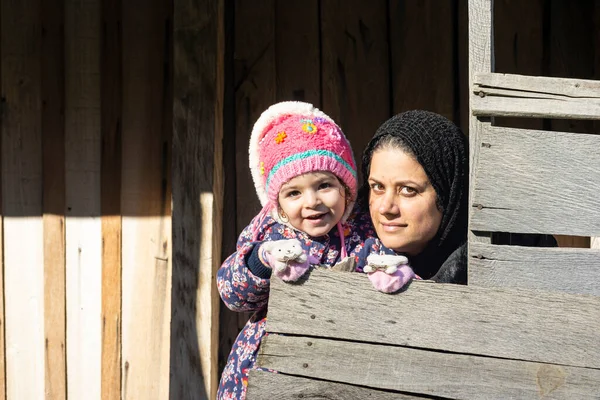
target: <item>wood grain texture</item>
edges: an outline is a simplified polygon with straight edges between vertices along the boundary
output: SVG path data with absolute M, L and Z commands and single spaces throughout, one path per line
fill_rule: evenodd
M 494 0 L 475 0 L 468 2 L 468 21 L 469 31 L 468 35 L 469 49 L 469 82 L 468 87 L 472 89 L 476 74 L 494 72 L 493 22 Z M 479 153 L 483 126 L 490 126 L 490 121 L 477 118 L 473 115 L 473 99 L 469 96 L 469 167 L 470 171 L 469 180 L 469 205 L 473 202 L 474 195 L 473 191 L 476 167 L 480 164 Z M 468 238 L 469 242 L 491 243 L 491 234 L 476 234 L 469 225 Z M 472 209 L 468 214 L 471 219 Z
M 472 201 L 470 226 L 472 230 L 529 233 L 544 233 L 586 236 L 597 235 L 600 231 L 600 207 L 597 200 L 597 194 L 600 189 L 600 158 L 596 151 L 600 146 L 600 136 L 568 133 L 490 127 L 482 133 L 480 155 Z
M 2 163 L 0 160 L 0 400 L 6 400 L 6 352 L 5 329 L 5 287 L 4 283 L 5 279 L 4 250 L 3 223 L 4 218 L 2 181 L 4 176 L 2 170 Z M 3 124 L 5 105 L 5 101 L 4 92 L 2 86 L 2 62 L 1 58 L 2 50 L 2 40 L 0 35 L 0 90 L 1 95 L 0 102 L 0 155 L 3 155 L 3 147 L 4 135 Z M 2 22 L 2 6 L 0 3 L 0 34 L 4 31 L 1 30 Z
M 224 1 L 187 1 L 176 3 L 174 22 L 173 178 L 173 276 L 171 328 L 171 370 L 170 398 L 215 398 L 218 378 L 217 364 L 219 321 L 219 299 L 215 281 L 216 271 L 221 261 L 221 248 L 222 194 L 222 155 L 223 103 Z
M 100 393 L 103 400 L 121 399 L 122 313 L 121 307 L 122 299 L 122 255 L 121 180 L 122 158 L 122 31 L 121 0 L 104 0 L 101 5 L 102 31 L 101 66 L 101 203 L 102 263 L 101 292 L 102 298 L 101 311 L 102 333 L 101 356 L 101 386 Z
M 161 0 L 145 1 L 122 1 L 123 29 L 122 45 L 123 51 L 123 71 L 122 186 L 121 190 L 122 232 L 122 391 L 123 399 L 164 399 L 169 396 L 171 296 L 171 196 L 169 183 L 170 171 L 170 129 L 171 121 L 165 112 L 165 104 L 171 103 L 167 71 L 170 28 L 168 21 L 170 13 L 169 4 Z
M 0 3 L 1 49 L 1 82 L 3 101 L 2 130 L 2 185 L 4 224 L 4 274 L 6 373 L 6 397 L 10 399 L 44 399 L 45 380 L 44 345 L 44 274 L 42 200 L 42 151 L 41 118 L 42 114 L 41 79 L 41 5 L 39 0 L 26 3 L 14 1 Z
M 237 233 L 241 232 L 261 209 L 248 165 L 248 151 L 251 132 L 254 124 L 262 112 L 276 102 L 275 21 L 275 0 L 262 0 L 260 8 L 251 2 L 243 0 L 235 0 L 235 41 L 234 66 L 236 125 L 235 141 L 236 145 L 236 191 Z
M 600 83 L 596 81 L 541 77 L 506 74 L 483 74 L 477 76 L 472 86 L 471 100 L 473 113 L 477 116 L 503 116 L 578 119 L 600 119 Z
M 302 336 L 294 337 L 273 334 L 264 339 L 259 352 L 259 366 L 284 373 L 375 388 L 454 399 L 478 399 L 485 398 L 508 399 L 531 399 L 540 397 L 546 399 L 596 399 L 600 389 L 600 370 L 495 358 L 441 352 L 395 346 L 312 338 Z
M 390 117 L 391 108 L 390 99 L 390 70 L 387 7 L 386 0 L 375 0 L 368 2 L 357 0 L 330 0 L 321 2 L 322 80 L 323 101 L 322 105 L 323 111 L 336 121 L 352 144 L 359 171 L 362 151 L 379 126 Z
M 473 354 L 591 368 L 600 367 L 600 333 L 597 328 L 600 321 L 600 297 L 517 289 L 495 289 L 414 281 L 406 291 L 397 295 L 388 295 L 376 292 L 364 274 L 314 270 L 303 285 L 291 285 L 275 281 L 271 282 L 267 329 L 271 332 L 352 340 L 357 338 L 374 343 L 391 344 L 468 354 Z
M 64 118 L 65 96 L 64 63 L 65 59 L 64 14 L 64 0 L 45 0 L 41 2 L 42 12 L 42 113 L 43 213 L 44 237 L 44 292 L 45 372 L 45 399 L 66 400 L 67 392 L 66 339 L 65 234 L 65 122 Z
M 474 243 L 469 248 L 470 263 L 469 272 L 469 284 L 484 287 L 500 287 L 536 289 L 600 296 L 600 250 L 559 248 L 539 248 L 515 246 L 499 246 Z
M 389 1 L 389 19 L 391 66 L 391 82 L 394 114 L 411 109 L 423 109 L 439 113 L 452 121 L 455 117 L 455 89 L 455 62 L 454 58 L 456 42 L 454 35 L 454 26 L 459 22 L 455 20 L 454 10 L 456 6 L 453 1 L 440 2 L 433 0 L 407 2 Z
M 319 22 L 320 12 L 318 0 L 275 0 L 275 58 L 276 80 L 276 101 L 296 100 L 309 102 L 319 108 L 321 107 L 320 70 Z
M 89 1 L 83 4 L 75 0 L 68 0 L 65 5 L 65 84 L 66 98 L 65 107 L 66 191 L 67 210 L 66 217 L 66 275 L 67 297 L 67 352 L 68 398 L 79 398 L 100 399 L 101 365 L 101 313 L 102 253 L 100 209 L 101 136 L 100 91 L 101 22 L 99 1 Z
M 340 383 L 272 373 L 256 370 L 250 370 L 249 375 L 247 397 L 250 400 L 258 400 L 262 399 L 267 400 L 275 399 L 282 400 L 293 400 L 297 399 L 312 400 L 326 399 L 331 400 L 363 399 L 378 400 L 399 400 L 422 399 L 424 397 L 401 394 L 396 392 L 383 391 Z M 344 363 L 348 362 L 347 358 Z

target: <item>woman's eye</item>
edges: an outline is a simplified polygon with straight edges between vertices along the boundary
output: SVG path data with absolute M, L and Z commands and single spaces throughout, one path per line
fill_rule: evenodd
M 380 193 L 384 191 L 383 185 L 382 185 L 378 183 L 373 183 L 370 185 L 371 191 L 372 191 L 376 193 Z
M 403 186 L 400 191 L 403 195 L 410 196 L 417 194 L 417 190 L 416 189 L 409 186 Z

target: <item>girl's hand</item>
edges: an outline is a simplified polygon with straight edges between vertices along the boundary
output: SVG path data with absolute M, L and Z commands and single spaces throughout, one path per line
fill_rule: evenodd
M 308 271 L 310 266 L 306 255 L 299 240 L 295 239 L 281 240 L 264 242 L 259 249 L 259 255 L 264 265 L 272 268 L 274 275 L 285 281 L 293 282 L 297 280 Z

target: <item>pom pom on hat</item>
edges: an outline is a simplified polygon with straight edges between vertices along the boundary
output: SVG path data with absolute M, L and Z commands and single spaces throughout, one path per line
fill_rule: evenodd
M 302 102 L 289 101 L 275 104 L 263 112 L 255 124 L 252 131 L 249 150 L 249 164 L 257 194 L 262 205 L 276 205 L 281 186 L 293 178 L 308 172 L 327 171 L 337 176 L 350 190 L 351 197 L 344 216 L 344 220 L 348 215 L 356 198 L 357 186 L 356 165 L 350 144 L 339 127 L 331 118 L 311 104 Z

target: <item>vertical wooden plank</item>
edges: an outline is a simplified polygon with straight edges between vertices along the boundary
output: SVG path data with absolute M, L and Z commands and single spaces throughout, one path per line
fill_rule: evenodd
M 320 84 L 319 10 L 319 2 L 315 0 L 276 0 L 275 5 L 275 36 L 276 86 L 276 101 L 296 100 L 309 102 L 317 107 L 321 107 Z
M 457 12 L 455 31 L 458 49 L 458 58 L 457 62 L 458 74 L 456 78 L 457 82 L 458 98 L 458 108 L 457 112 L 458 116 L 454 122 L 457 123 L 465 134 L 469 135 L 470 112 L 469 99 L 470 88 L 469 87 L 469 34 L 468 11 L 468 0 L 455 0 Z
M 470 96 L 473 79 L 475 73 L 488 72 L 494 72 L 493 19 L 494 0 L 474 0 L 468 2 L 469 42 L 469 83 L 468 87 Z M 469 184 L 470 182 L 469 205 L 472 203 L 475 174 L 474 173 L 478 164 L 478 160 L 480 141 L 479 137 L 484 123 L 488 123 L 473 116 L 471 109 L 471 102 L 469 100 L 469 110 L 470 174 Z M 491 243 L 491 234 L 479 234 L 469 230 L 468 236 L 470 242 Z
M 575 2 L 564 0 L 557 0 L 549 3 L 550 11 L 550 21 L 549 33 L 550 37 L 549 58 L 549 75 L 558 77 L 573 78 L 594 79 L 595 63 L 596 39 L 594 34 L 595 30 L 593 15 L 596 1 L 592 0 L 583 0 Z M 550 120 L 551 130 L 569 132 L 594 133 L 594 121 L 558 120 Z M 555 235 L 560 247 L 567 247 L 590 248 L 590 237 Z
M 42 0 L 42 131 L 43 197 L 44 253 L 44 287 L 45 375 L 45 399 L 66 399 L 67 393 L 66 349 L 65 258 L 65 179 L 64 62 L 64 0 Z
M 44 273 L 42 201 L 41 90 L 41 4 L 38 0 L 29 2 L 5 1 L 0 2 L 2 52 L 1 59 L 1 86 L 3 91 L 4 109 L 2 117 L 2 187 L 4 218 L 4 260 L 6 367 L 6 390 L 8 399 L 44 399 Z
M 171 379 L 170 399 L 191 398 L 216 398 L 217 372 L 219 299 L 215 279 L 216 271 L 221 261 L 221 234 L 223 181 L 222 176 L 223 105 L 224 41 L 224 1 L 187 1 L 176 2 L 174 21 L 174 88 L 173 111 L 173 262 L 172 316 Z
M 352 144 L 356 161 L 360 165 L 360 154 L 377 129 L 390 115 L 391 108 L 390 93 L 390 68 L 387 17 L 388 8 L 385 0 L 366 2 L 358 0 L 345 1 L 339 0 L 321 1 L 322 53 L 323 108 L 341 127 Z
M 121 29 L 121 0 L 103 0 L 101 7 L 103 32 L 101 54 L 101 210 L 102 250 L 102 305 L 101 399 L 106 400 L 121 399 L 121 323 L 122 319 L 121 306 L 122 295 L 121 284 L 121 245 L 122 241 L 121 210 L 121 142 L 122 112 Z
M 6 358 L 5 335 L 5 311 L 4 302 L 5 296 L 4 277 L 5 273 L 4 262 L 4 253 L 3 224 L 4 216 L 2 183 L 3 179 L 2 164 L 0 160 L 0 400 L 6 400 Z M 2 64 L 1 60 L 2 48 L 2 38 L 0 37 L 0 156 L 3 154 L 2 149 L 3 138 L 4 134 L 3 125 L 5 102 L 4 92 L 2 86 Z M 0 35 L 2 32 L 2 7 L 0 4 Z
M 67 0 L 65 6 L 65 93 L 66 194 L 67 209 L 66 218 L 66 274 L 67 296 L 67 354 L 68 398 L 100 399 L 101 337 L 101 244 L 100 195 L 100 38 L 100 0 Z
M 544 4 L 545 0 L 532 0 L 525 2 L 514 0 L 496 0 L 494 4 L 494 28 L 495 72 L 537 76 L 544 75 Z M 517 118 L 503 118 L 494 120 L 497 124 L 528 129 L 544 129 L 543 121 L 539 119 Z
M 424 109 L 439 113 L 451 120 L 455 119 L 455 114 L 457 105 L 455 100 L 457 87 L 455 85 L 455 54 L 457 43 L 454 36 L 455 16 L 456 5 L 454 1 L 440 2 L 432 0 L 414 2 L 390 1 L 390 46 L 392 73 L 393 113 L 414 109 Z
M 170 130 L 164 128 L 171 123 L 164 111 L 164 104 L 171 101 L 169 95 L 168 54 L 170 35 L 169 2 L 161 0 L 122 1 L 123 19 L 123 88 L 122 168 L 121 206 L 122 214 L 122 342 L 123 377 L 123 399 L 166 399 L 169 391 L 169 366 L 171 303 L 171 247 L 170 188 L 168 184 L 170 175 Z
M 234 12 L 233 66 L 232 79 L 234 83 L 233 91 L 235 111 L 234 117 L 235 121 L 233 143 L 235 155 L 234 167 L 235 181 L 234 200 L 229 202 L 231 210 L 235 210 L 235 239 L 261 208 L 248 166 L 248 150 L 251 131 L 254 124 L 262 112 L 275 102 L 277 97 L 276 75 L 275 0 L 261 0 L 260 6 L 244 0 L 237 0 L 233 2 L 227 2 L 228 12 Z M 219 339 L 220 357 L 219 365 L 224 366 L 233 342 L 251 314 L 232 312 L 222 305 L 220 313 L 220 335 Z M 287 77 L 281 89 L 281 99 L 298 85 Z M 280 68 L 290 67 L 286 59 Z M 304 87 L 305 93 L 306 97 L 309 90 Z M 286 14 L 286 10 L 282 8 L 281 13 Z M 236 248 L 232 247 L 228 255 Z M 282 23 L 281 30 L 286 30 Z M 261 21 L 259 25 L 254 22 Z
M 262 112 L 276 101 L 275 38 L 275 5 L 274 0 L 263 0 L 258 8 L 253 2 L 238 0 L 235 3 L 235 35 L 234 76 L 236 91 L 236 157 L 237 185 L 236 189 L 237 197 L 237 228 L 238 234 L 248 224 L 261 208 L 253 183 L 248 164 L 248 150 L 251 131 L 254 124 Z

